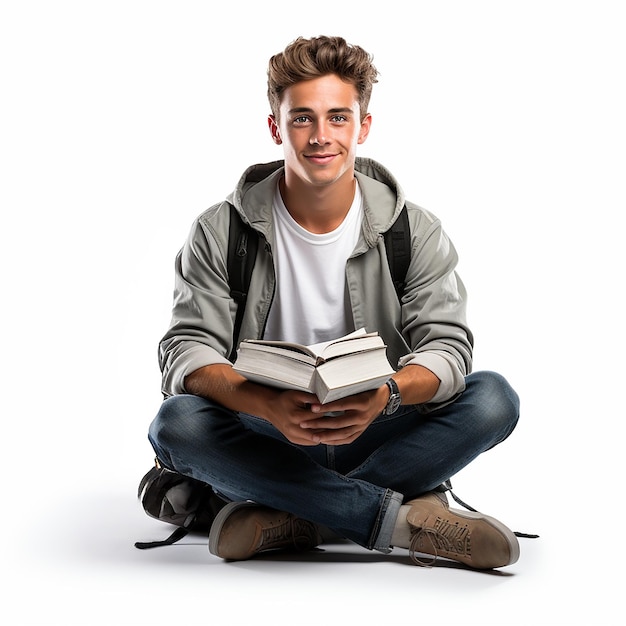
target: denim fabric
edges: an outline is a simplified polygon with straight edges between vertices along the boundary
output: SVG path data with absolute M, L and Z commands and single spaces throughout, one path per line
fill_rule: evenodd
M 519 397 L 503 377 L 493 372 L 476 372 L 466 377 L 466 389 L 456 401 L 438 410 L 424 414 L 415 406 L 403 406 L 392 416 L 380 415 L 354 443 L 340 446 L 299 446 L 288 442 L 280 432 L 264 419 L 230 411 L 206 399 L 191 395 L 173 396 L 164 401 L 149 430 L 149 439 L 157 455 L 165 466 L 208 483 L 218 492 L 233 500 L 252 500 L 320 524 L 366 548 L 388 552 L 394 523 L 401 503 L 433 489 L 457 473 L 480 454 L 504 440 L 514 430 L 519 414 Z

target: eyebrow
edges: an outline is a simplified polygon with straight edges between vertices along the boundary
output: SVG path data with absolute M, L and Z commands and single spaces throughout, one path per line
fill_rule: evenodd
M 332 114 L 345 113 L 353 113 L 353 109 L 349 107 L 338 107 L 336 108 L 331 108 L 326 112 Z M 313 109 L 305 107 L 296 107 L 289 110 L 289 115 L 304 113 L 314 113 Z

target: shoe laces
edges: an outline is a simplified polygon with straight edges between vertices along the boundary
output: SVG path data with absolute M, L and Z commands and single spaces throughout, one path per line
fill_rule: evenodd
M 312 524 L 290 515 L 285 522 L 276 526 L 267 527 L 262 529 L 262 540 L 261 544 L 264 550 L 274 547 L 285 547 L 285 545 L 292 545 L 297 549 L 304 549 L 308 548 L 315 543 L 314 539 L 315 533 Z
M 437 560 L 440 553 L 455 554 L 465 556 L 471 556 L 469 529 L 449 522 L 441 518 L 437 518 L 434 527 L 423 527 L 413 530 L 409 548 L 409 554 L 412 561 L 417 565 L 430 568 Z M 432 555 L 432 559 L 427 560 L 417 556 L 416 552 L 424 553 L 424 541 L 431 545 L 427 553 Z M 417 548 L 421 545 L 422 549 Z

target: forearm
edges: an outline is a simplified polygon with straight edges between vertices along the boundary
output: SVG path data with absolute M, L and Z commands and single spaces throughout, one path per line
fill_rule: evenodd
M 403 404 L 414 405 L 427 403 L 436 395 L 441 380 L 430 370 L 420 365 L 407 365 L 399 370 L 393 377 L 399 388 Z
M 214 364 L 199 368 L 185 378 L 185 388 L 188 393 L 208 398 L 229 409 L 267 418 L 263 407 L 276 400 L 280 391 L 250 382 L 234 370 L 231 365 L 221 364 Z

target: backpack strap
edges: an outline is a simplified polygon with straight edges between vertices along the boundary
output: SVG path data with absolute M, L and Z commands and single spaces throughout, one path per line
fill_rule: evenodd
M 435 491 L 440 492 L 449 492 L 455 502 L 462 506 L 468 510 L 473 512 L 478 513 L 477 509 L 474 508 L 459 498 L 454 492 L 452 486 L 451 480 L 449 479 L 443 483 L 436 488 Z M 541 537 L 537 534 L 528 533 L 526 532 L 514 531 L 514 535 L 520 538 L 525 538 L 534 539 Z
M 257 252 L 259 235 L 250 226 L 244 223 L 235 207 L 231 203 L 230 208 L 230 220 L 227 265 L 231 297 L 237 302 L 237 309 L 233 333 L 232 350 L 229 359 L 234 362 L 239 341 L 239 335 L 246 303 L 250 281 Z
M 398 217 L 392 225 L 390 229 L 384 233 L 385 245 L 388 262 L 392 278 L 398 299 L 402 296 L 406 282 L 406 276 L 411 258 L 411 235 L 406 204 L 402 209 Z
M 189 533 L 188 529 L 184 527 L 177 527 L 165 540 L 146 542 L 135 542 L 134 546 L 139 549 L 148 549 L 156 547 L 160 547 L 172 545 L 184 537 Z

